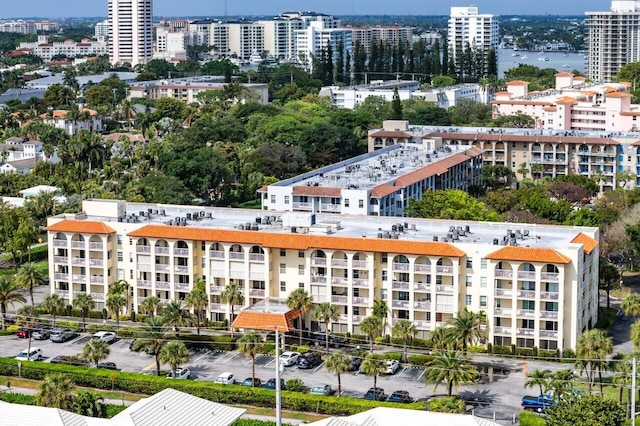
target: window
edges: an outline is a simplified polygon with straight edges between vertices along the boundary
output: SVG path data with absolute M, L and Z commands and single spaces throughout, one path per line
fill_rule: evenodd
M 119 262 L 123 261 L 123 252 L 119 251 L 118 251 L 117 255 L 118 257 L 118 261 L 121 261 Z
M 304 288 L 304 282 L 299 282 L 299 288 Z
M 535 301 L 527 300 L 523 300 L 522 303 L 522 309 L 525 310 L 535 310 Z
M 129 238 L 129 245 L 132 246 L 133 244 L 133 239 L 131 238 Z
M 133 280 L 134 276 L 133 270 L 128 271 L 130 272 L 129 277 L 130 280 Z
M 472 285 L 472 276 L 468 275 L 467 274 L 465 281 L 465 286 L 467 287 L 471 287 Z
M 285 273 L 286 271 L 286 264 L 282 263 L 279 266 L 279 272 L 281 273 Z
M 290 198 L 289 196 L 285 196 L 284 199 L 284 204 L 287 204 L 288 206 Z
M 206 251 L 206 244 L 203 240 L 201 243 L 201 249 L 202 251 Z
M 482 308 L 486 308 L 487 306 L 487 296 L 480 296 L 480 307 Z
M 117 245 L 122 245 L 122 237 L 121 235 L 117 235 Z
M 364 200 L 360 199 L 358 205 L 359 203 L 359 208 L 363 208 L 364 206 Z
M 480 287 L 483 288 L 487 288 L 487 277 L 481 277 L 480 280 Z
M 482 258 L 481 261 L 481 269 L 487 269 L 487 260 L 486 258 Z
M 275 204 L 276 200 L 276 196 L 275 195 L 271 195 L 271 203 L 274 204 Z
M 473 261 L 471 259 L 467 259 L 466 262 L 466 268 L 471 269 L 473 268 Z
M 388 261 L 388 254 L 386 253 L 381 253 L 381 262 L 382 264 L 386 264 Z
M 345 205 L 345 207 L 349 207 L 350 205 L 350 201 L 349 199 L 345 199 L 344 201 Z
M 522 324 L 522 328 L 529 329 L 534 329 L 535 327 L 535 320 L 527 319 L 523 319 L 521 323 Z
M 558 312 L 558 302 L 545 302 L 545 311 Z
M 298 268 L 298 274 L 300 275 L 304 275 L 305 273 L 305 265 L 299 265 Z
M 303 250 L 299 250 L 298 253 L 298 258 L 304 258 L 305 256 L 305 252 Z
M 382 281 L 387 281 L 388 277 L 387 271 L 385 270 L 383 270 L 382 273 Z
M 118 269 L 117 272 L 117 278 L 120 279 L 124 279 L 124 270 L 122 269 Z
M 286 282 L 284 281 L 280 281 L 280 290 L 281 292 L 285 292 L 286 290 Z
M 382 289 L 381 292 L 381 300 L 387 300 L 388 298 L 388 293 L 387 289 Z
M 286 249 L 280 249 L 280 256 L 282 257 L 286 257 Z
M 471 306 L 472 300 L 472 296 L 470 295 L 466 295 L 465 298 L 465 305 L 467 306 Z

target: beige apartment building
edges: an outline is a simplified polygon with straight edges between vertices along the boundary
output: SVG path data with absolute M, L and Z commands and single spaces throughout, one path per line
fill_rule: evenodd
M 386 334 L 397 320 L 408 319 L 414 323 L 421 339 L 465 308 L 486 313 L 490 343 L 553 350 L 575 347 L 579 334 L 594 325 L 597 318 L 598 292 L 598 230 L 593 228 L 501 223 L 489 223 L 284 212 L 128 203 L 120 200 L 88 200 L 83 203 L 83 213 L 54 216 L 48 219 L 51 290 L 71 304 L 78 293 L 91 293 L 97 310 L 103 308 L 110 282 L 125 278 L 132 285 L 129 311 L 136 311 L 145 298 L 155 294 L 165 302 L 183 299 L 199 278 L 206 282 L 210 302 L 205 316 L 218 321 L 230 318 L 230 307 L 223 303 L 220 296 L 228 283 L 239 283 L 245 302 L 234 308 L 236 312 L 268 297 L 287 297 L 294 289 L 304 288 L 312 297 L 314 303 L 329 302 L 339 307 L 340 318 L 330 326 L 332 331 L 358 333 L 361 320 L 370 314 L 375 300 L 385 300 L 390 308 Z M 304 327 L 322 328 L 307 316 Z

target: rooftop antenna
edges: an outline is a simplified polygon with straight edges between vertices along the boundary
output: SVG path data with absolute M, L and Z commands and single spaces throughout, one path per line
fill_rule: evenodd
M 227 7 L 228 3 L 228 0 L 225 0 L 224 3 L 224 16 L 227 17 L 228 15 L 228 11 Z

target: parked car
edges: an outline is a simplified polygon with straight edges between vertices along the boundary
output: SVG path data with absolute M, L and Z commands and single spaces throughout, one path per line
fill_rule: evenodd
M 297 367 L 300 369 L 310 369 L 322 363 L 322 360 L 319 354 L 315 352 L 306 352 L 308 353 L 301 354 L 298 358 L 297 363 Z
M 57 343 L 64 342 L 74 339 L 78 335 L 73 330 L 69 329 L 62 329 L 58 328 L 51 331 L 50 336 L 50 340 Z
M 270 378 L 272 379 L 267 380 L 263 386 L 264 388 L 269 389 L 276 389 L 276 379 L 274 378 Z M 280 381 L 280 386 L 281 390 L 286 390 L 285 380 L 281 378 Z
M 40 360 L 43 356 L 42 351 L 40 348 L 31 348 L 31 350 L 24 349 L 26 350 L 20 352 L 15 358 L 16 360 L 23 361 L 36 361 Z
M 261 379 L 257 378 L 254 379 L 251 377 L 247 378 L 241 383 L 242 386 L 255 387 L 261 387 L 262 385 L 262 383 Z
M 362 362 L 362 358 L 357 356 L 351 356 L 350 359 L 350 366 L 349 371 L 358 371 L 360 367 Z
M 334 335 L 330 333 L 328 338 L 329 340 L 329 344 L 331 347 L 338 348 L 343 345 L 347 343 L 346 338 L 339 336 Z M 313 332 L 311 336 L 312 340 L 318 343 L 318 346 L 322 346 L 326 344 L 326 337 L 324 332 Z
M 387 401 L 389 402 L 404 403 L 410 403 L 414 401 L 412 397 L 410 395 L 408 391 L 402 390 L 397 390 L 390 395 Z
M 391 374 L 391 375 L 396 373 L 400 367 L 400 365 L 398 361 L 394 360 L 387 360 L 386 363 L 386 369 L 385 374 Z
M 215 379 L 215 383 L 228 385 L 229 384 L 235 384 L 235 377 L 233 373 L 227 372 L 225 372 L 221 374 Z
M 548 395 L 528 396 L 524 396 L 522 399 L 521 406 L 526 410 L 532 410 L 541 413 L 543 412 L 552 405 L 556 402 L 551 395 L 547 394 Z
M 27 338 L 32 334 L 33 330 L 29 328 L 21 328 L 16 332 L 16 336 L 22 338 Z
M 171 379 L 188 379 L 191 377 L 189 368 L 183 367 L 181 368 L 177 368 L 174 377 L 173 372 L 169 372 L 166 377 L 166 378 Z
M 106 331 L 99 331 L 94 334 L 93 334 L 91 338 L 93 339 L 97 339 L 101 340 L 106 343 L 112 343 L 116 341 L 116 335 L 114 332 Z
M 365 394 L 363 398 L 367 400 L 386 401 L 387 397 L 388 396 L 384 393 L 384 389 L 380 388 L 381 387 L 378 387 L 374 388 L 370 388 Z
M 285 365 L 287 367 L 294 365 L 296 365 L 298 359 L 300 355 L 300 353 L 298 352 L 294 352 L 289 351 L 282 353 L 279 358 L 280 363 Z
M 325 395 L 328 396 L 332 395 L 336 392 L 330 385 L 326 384 L 325 385 L 317 386 L 313 387 L 310 391 L 311 394 L 321 395 Z
M 39 329 L 34 329 L 32 335 L 33 339 L 38 340 L 46 340 L 50 338 L 50 330 L 42 328 L 37 328 Z
M 97 368 L 101 369 L 118 370 L 118 369 L 115 363 L 113 362 L 103 362 L 98 364 Z

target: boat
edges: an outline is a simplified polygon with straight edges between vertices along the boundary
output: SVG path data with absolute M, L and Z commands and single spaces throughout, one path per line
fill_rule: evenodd
M 570 68 L 570 65 L 568 64 L 564 64 L 563 63 L 562 68 Z
M 249 63 L 254 65 L 258 65 L 262 63 L 263 61 L 262 55 L 259 52 L 255 51 L 250 55 L 249 59 Z
M 549 58 L 547 57 L 539 57 L 538 60 L 541 61 L 549 61 Z
M 512 53 L 511 57 L 512 56 L 514 57 L 521 56 L 517 53 Z
M 522 59 L 528 59 L 528 57 L 529 56 L 525 55 L 520 58 Z
M 539 54 L 537 55 L 542 55 L 543 53 L 543 51 L 541 51 L 537 53 Z

